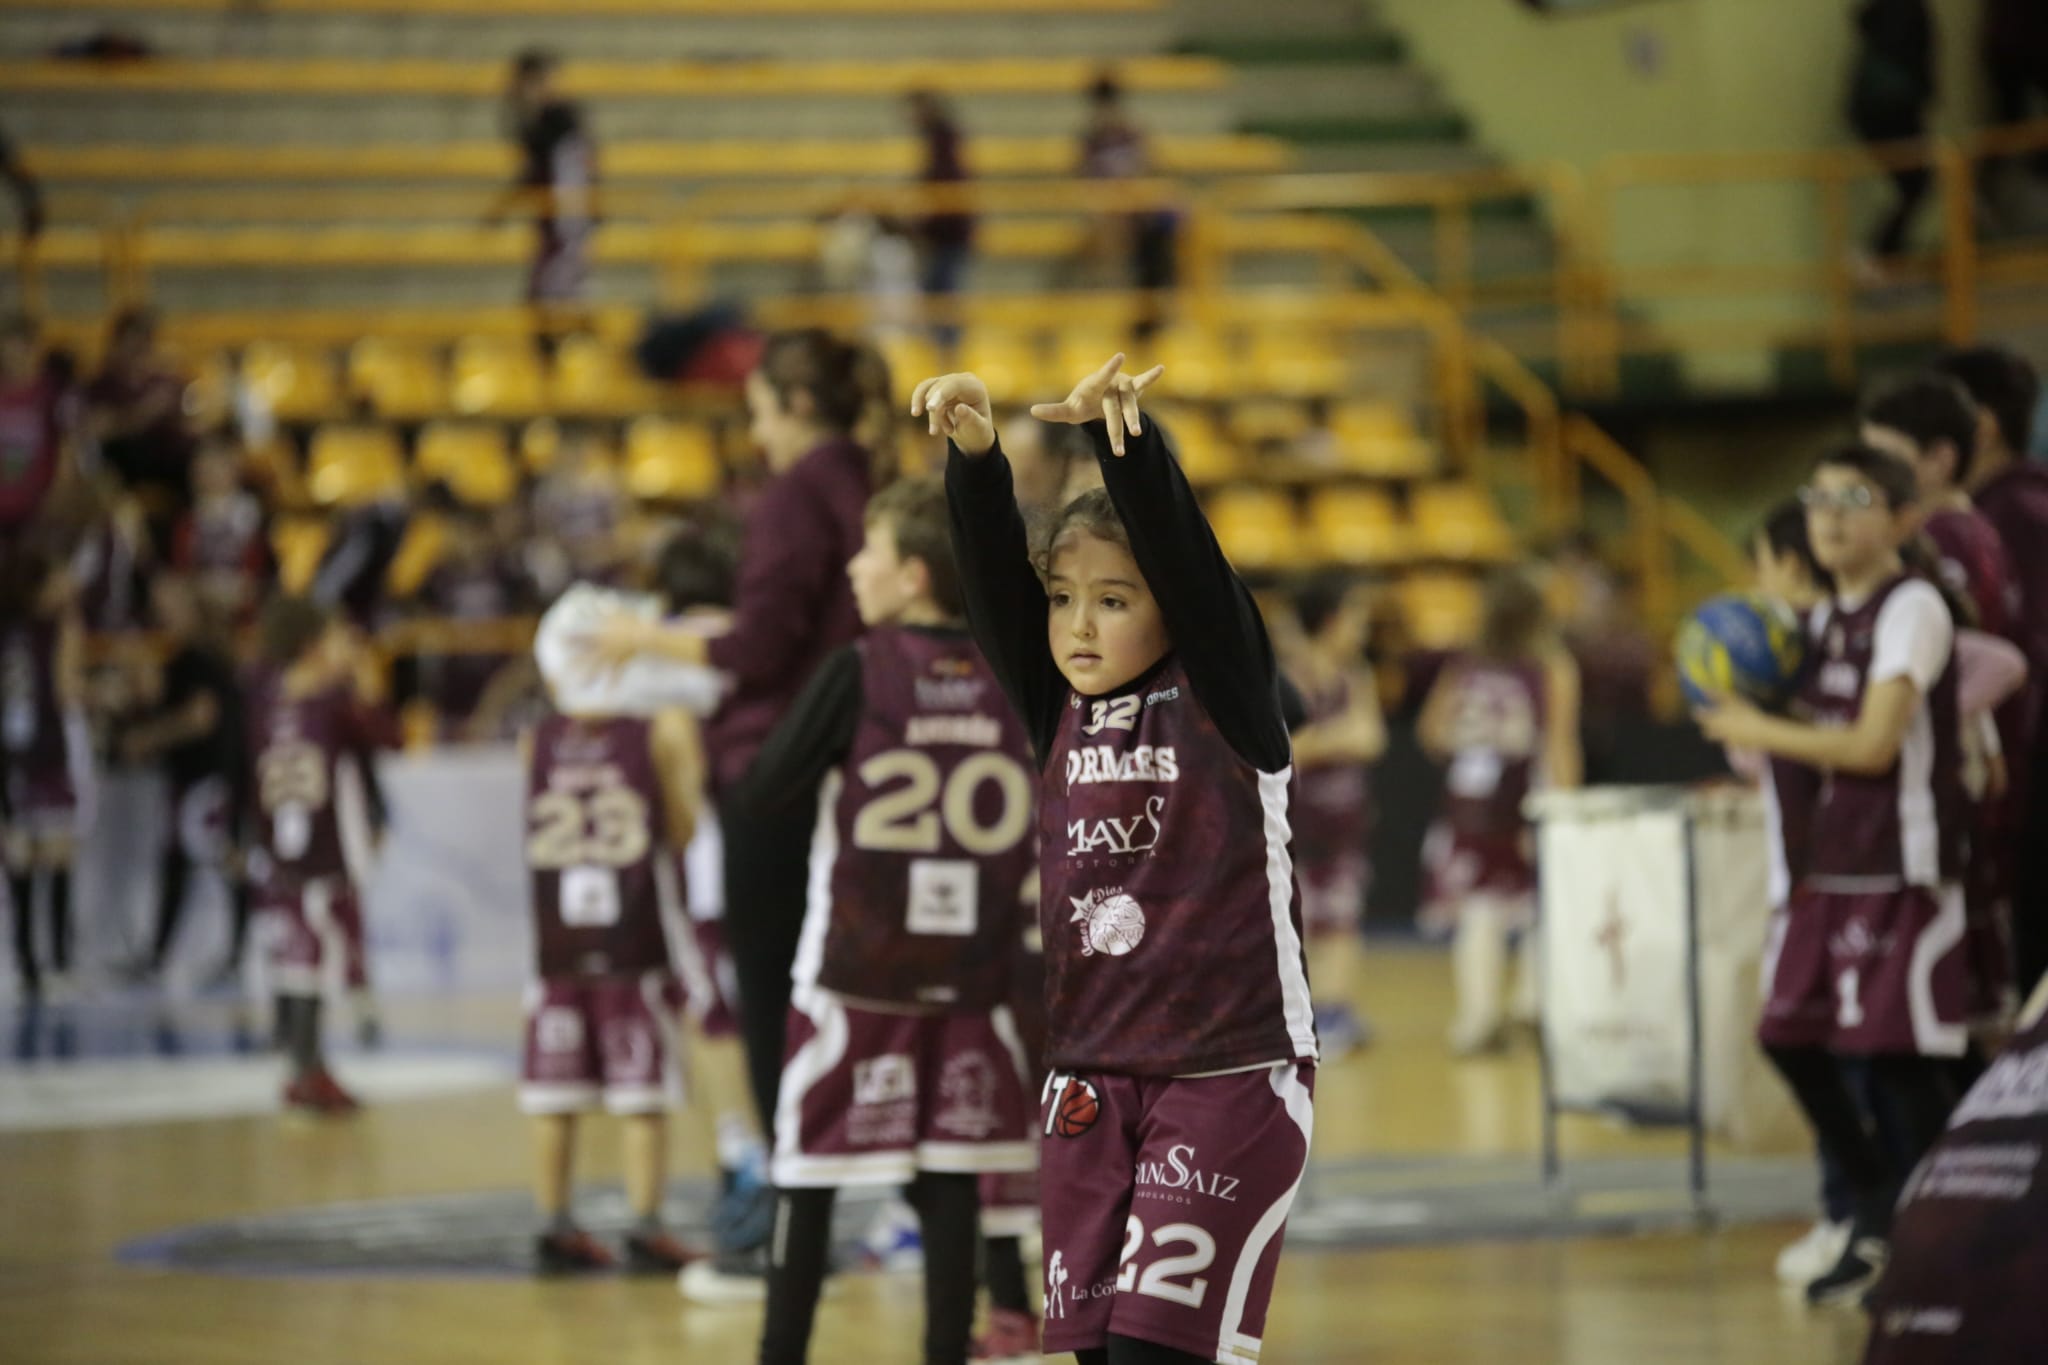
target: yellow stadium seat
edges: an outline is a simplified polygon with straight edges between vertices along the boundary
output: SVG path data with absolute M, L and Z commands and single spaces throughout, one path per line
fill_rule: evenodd
M 1234 388 L 1237 380 L 1227 339 L 1212 329 L 1182 324 L 1164 331 L 1138 360 L 1145 366 L 1156 363 L 1165 365 L 1167 373 L 1161 382 L 1174 394 L 1197 399 L 1216 397 Z
M 1391 403 L 1358 402 L 1341 404 L 1332 416 L 1332 427 L 1345 468 L 1382 478 L 1420 478 L 1435 473 L 1435 449 L 1417 433 L 1408 412 Z
M 652 411 L 660 402 L 659 390 L 639 373 L 630 356 L 617 346 L 590 334 L 575 334 L 564 339 L 557 350 L 553 380 L 553 405 L 556 411 L 567 414 L 599 416 L 629 416 Z
M 1023 334 L 989 328 L 973 328 L 966 333 L 961 346 L 961 367 L 980 376 L 988 388 L 992 401 L 999 404 L 1039 401 L 1055 401 L 1064 395 L 1070 385 L 1060 388 L 1060 393 L 1049 397 L 1035 339 Z
M 1448 483 L 1417 487 L 1410 506 L 1417 533 L 1419 552 L 1426 557 L 1466 561 L 1498 561 L 1514 554 L 1514 538 L 1489 495 L 1477 485 Z
M 331 525 L 322 517 L 286 517 L 274 522 L 271 534 L 272 550 L 276 560 L 279 585 L 288 593 L 299 594 L 308 589 L 331 536 Z
M 1154 405 L 1152 411 L 1171 441 L 1189 480 L 1198 485 L 1220 483 L 1239 477 L 1245 472 L 1241 449 L 1234 440 L 1220 432 L 1214 419 L 1208 412 L 1188 405 Z
M 655 501 L 689 501 L 715 496 L 722 487 L 722 472 L 709 432 L 699 425 L 658 417 L 642 417 L 633 422 L 627 432 L 625 460 L 628 491 L 636 498 Z
M 358 425 L 328 425 L 315 429 L 307 458 L 307 485 L 313 501 L 323 506 L 353 505 L 404 494 L 405 475 L 398 437 L 389 427 Z
M 1221 548 L 1237 568 L 1250 571 L 1296 567 L 1305 561 L 1301 530 L 1291 497 L 1272 489 L 1240 488 L 1221 491 L 1209 499 L 1209 517 Z
M 350 350 L 348 368 L 351 393 L 368 402 L 378 416 L 396 420 L 419 420 L 443 415 L 448 407 L 444 368 L 433 349 L 418 343 L 371 337 L 358 341 Z
M 1376 566 L 1404 560 L 1412 553 L 1412 538 L 1390 496 L 1381 489 L 1350 486 L 1334 486 L 1317 489 L 1310 498 L 1308 516 L 1311 540 L 1321 559 L 1353 566 Z
M 1058 334 L 1052 369 L 1045 377 L 1058 392 L 1038 401 L 1056 401 L 1072 388 L 1073 383 L 1100 366 L 1118 351 L 1126 354 L 1125 372 L 1134 372 L 1156 363 L 1135 352 L 1128 330 L 1084 326 L 1063 330 Z
M 1264 443 L 1294 444 L 1310 430 L 1310 418 L 1301 401 L 1291 398 L 1261 398 L 1237 403 L 1231 407 L 1229 420 L 1232 431 L 1238 440 L 1249 445 Z
M 267 403 L 276 417 L 284 421 L 306 421 L 335 416 L 343 404 L 335 356 L 325 347 L 256 342 L 246 348 L 240 364 L 240 379 Z
M 1345 356 L 1331 335 L 1318 329 L 1290 326 L 1261 328 L 1254 334 L 1246 362 L 1253 386 L 1260 392 L 1291 398 L 1326 397 L 1346 388 L 1348 367 Z
M 1466 574 L 1420 573 L 1404 578 L 1396 590 L 1412 644 L 1422 649 L 1450 649 L 1469 645 L 1477 638 L 1482 610 L 1482 593 L 1477 583 Z
M 422 515 L 410 519 L 386 573 L 386 588 L 394 597 L 407 598 L 417 593 L 440 561 L 446 549 L 448 527 L 440 516 Z
M 247 447 L 243 470 L 267 491 L 266 501 L 272 506 L 297 510 L 309 507 L 311 498 L 299 466 L 295 447 L 283 435 L 273 435 L 269 441 Z
M 490 416 L 528 416 L 541 412 L 547 405 L 547 384 L 539 354 L 530 338 L 470 336 L 457 341 L 452 357 L 451 393 L 453 410 L 467 415 Z
M 876 339 L 876 346 L 888 364 L 892 386 L 907 407 L 909 395 L 919 381 L 946 373 L 951 368 L 927 335 L 921 333 L 895 332 Z
M 503 429 L 496 424 L 441 421 L 429 424 L 421 430 L 415 451 L 414 468 L 421 480 L 444 482 L 460 500 L 476 505 L 493 507 L 506 501 L 517 491 L 519 480 Z

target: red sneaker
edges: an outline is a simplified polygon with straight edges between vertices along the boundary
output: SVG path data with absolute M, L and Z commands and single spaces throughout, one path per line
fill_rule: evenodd
M 970 1359 L 985 1365 L 1036 1365 L 1041 1360 L 1039 1322 L 1028 1312 L 990 1307 L 986 1333 L 973 1343 Z
M 634 1274 L 674 1274 L 693 1262 L 703 1259 L 703 1254 L 684 1245 L 665 1232 L 647 1234 L 635 1233 L 626 1237 L 627 1269 Z
M 589 1234 L 578 1228 L 571 1228 L 565 1231 L 545 1233 L 536 1238 L 535 1247 L 536 1270 L 542 1275 L 581 1273 L 611 1269 L 617 1264 L 616 1259 L 608 1249 Z
M 323 1068 L 296 1079 L 286 1085 L 284 1101 L 288 1108 L 323 1116 L 347 1116 L 361 1109 L 360 1102 L 346 1090 Z

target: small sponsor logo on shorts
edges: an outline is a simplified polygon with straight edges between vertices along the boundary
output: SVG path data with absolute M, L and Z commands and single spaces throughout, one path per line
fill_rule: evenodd
M 1095 890 L 1082 898 L 1069 897 L 1074 910 L 1069 922 L 1080 925 L 1083 957 L 1100 953 L 1115 957 L 1126 955 L 1138 946 L 1145 934 L 1146 920 L 1139 904 L 1119 886 Z
M 885 1054 L 877 1057 L 856 1062 L 854 1068 L 854 1104 L 859 1105 L 881 1105 L 909 1100 L 915 1097 L 915 1073 L 910 1056 L 902 1054 Z
M 1165 1161 L 1141 1161 L 1137 1167 L 1137 1185 L 1140 1191 L 1152 1191 L 1152 1197 L 1171 1198 L 1188 1194 L 1200 1194 L 1225 1202 L 1236 1202 L 1240 1178 L 1201 1169 L 1195 1147 L 1190 1144 L 1178 1144 L 1169 1148 Z M 1173 1191 L 1175 1194 L 1160 1194 L 1159 1191 Z M 1193 1203 L 1183 1197 L 1180 1202 Z
M 1959 1308 L 1945 1306 L 1941 1307 L 1903 1307 L 1886 1310 L 1880 1320 L 1885 1335 L 1894 1337 L 1908 1335 L 1950 1336 L 1956 1334 L 1962 1324 L 1962 1314 Z
M 584 1035 L 583 1018 L 579 1011 L 571 1007 L 551 1006 L 540 1011 L 535 1023 L 535 1046 L 539 1052 L 553 1054 L 579 1051 L 583 1044 Z
M 1069 1273 L 1064 1264 L 1063 1252 L 1055 1248 L 1050 1254 L 1047 1261 L 1045 1300 L 1043 1316 L 1046 1321 L 1067 1316 L 1064 1287 L 1069 1279 Z
M 1079 1077 L 1054 1075 L 1048 1088 L 1053 1092 L 1053 1100 L 1047 1112 L 1045 1133 L 1062 1138 L 1077 1138 L 1090 1131 L 1099 1119 L 1100 1103 L 1098 1094 L 1090 1082 Z
M 998 1076 L 993 1063 L 985 1053 L 977 1050 L 960 1054 L 948 1060 L 942 1071 L 938 1084 L 940 1106 L 932 1119 L 936 1127 L 950 1134 L 981 1141 L 993 1134 L 999 1125 L 995 1102 L 998 1085 Z

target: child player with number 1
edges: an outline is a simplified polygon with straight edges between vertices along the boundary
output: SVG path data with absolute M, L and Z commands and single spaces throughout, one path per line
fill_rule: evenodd
M 946 478 L 971 627 L 1028 730 L 1040 768 L 1040 877 L 1049 1028 L 1041 1158 L 1047 1352 L 1074 1352 L 1081 1365 L 1257 1362 L 1284 1229 L 1310 1145 L 1316 1041 L 1289 844 L 1292 761 L 1273 650 L 1252 595 L 1227 563 L 1170 448 L 1138 403 L 1161 371 L 1124 376 L 1120 354 L 1082 381 L 1064 403 L 1034 406 L 1037 419 L 1086 426 L 1106 485 L 1069 502 L 1034 555 L 1015 502 L 1010 467 L 997 445 L 986 386 L 970 373 L 925 380 L 911 405 L 952 442 Z

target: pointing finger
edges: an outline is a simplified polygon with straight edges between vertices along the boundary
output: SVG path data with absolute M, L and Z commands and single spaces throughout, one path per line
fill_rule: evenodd
M 1121 369 L 1125 359 L 1123 352 L 1117 352 L 1080 387 L 1092 390 L 1098 390 L 1107 386 Z
M 1164 367 L 1161 363 L 1140 375 L 1133 377 L 1131 381 L 1133 393 L 1141 394 L 1155 383 L 1164 374 Z
M 1101 407 L 1107 430 L 1108 439 L 1113 453 L 1120 457 L 1124 454 L 1123 433 L 1117 398 L 1107 395 L 1101 399 Z
M 1117 397 L 1120 402 L 1123 422 L 1131 435 L 1140 435 L 1142 429 L 1137 395 L 1138 391 L 1127 378 L 1117 387 Z

